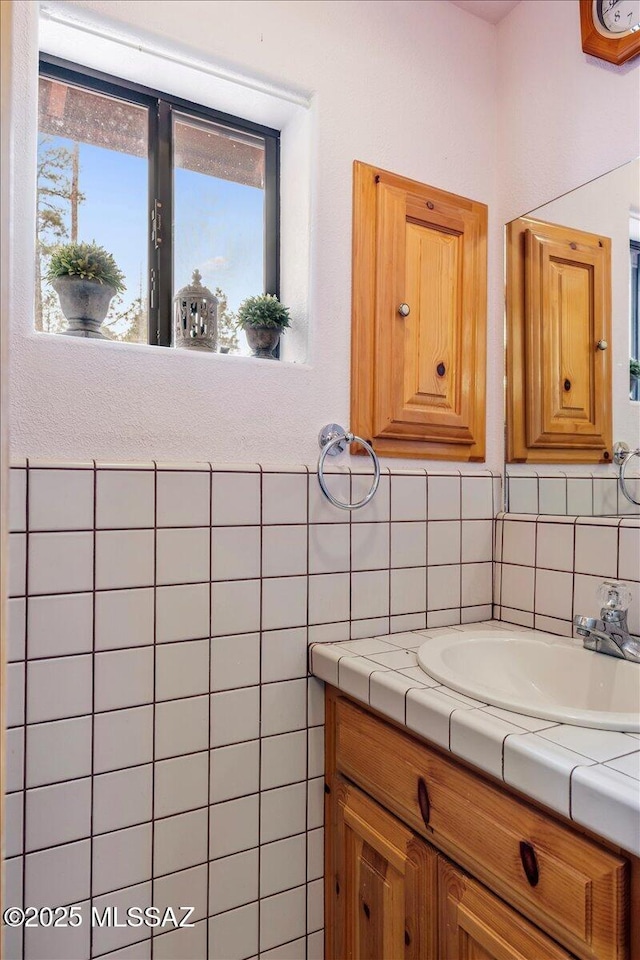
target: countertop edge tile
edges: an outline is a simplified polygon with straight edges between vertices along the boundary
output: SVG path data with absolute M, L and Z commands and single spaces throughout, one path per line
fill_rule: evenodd
M 577 823 L 592 830 L 604 838 L 612 841 L 635 855 L 640 857 L 640 819 L 638 815 L 639 795 L 638 783 L 634 779 L 601 764 L 575 769 L 572 776 L 571 805 L 571 818 Z M 601 809 L 606 803 L 606 810 Z

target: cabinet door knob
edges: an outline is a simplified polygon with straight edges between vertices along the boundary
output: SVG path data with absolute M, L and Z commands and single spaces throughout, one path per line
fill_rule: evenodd
M 537 885 L 539 878 L 539 872 L 536 854 L 533 846 L 529 843 L 525 841 L 521 841 L 519 846 L 522 865 L 528 882 L 533 888 Z
M 601 339 L 597 342 L 596 346 L 597 350 L 604 351 L 608 348 L 608 343 L 605 339 Z
M 430 801 L 426 783 L 421 776 L 418 781 L 418 801 L 422 818 L 426 826 L 429 826 L 430 812 Z
M 402 302 L 398 307 L 398 314 L 403 317 L 409 316 L 410 312 L 410 306 L 406 303 Z

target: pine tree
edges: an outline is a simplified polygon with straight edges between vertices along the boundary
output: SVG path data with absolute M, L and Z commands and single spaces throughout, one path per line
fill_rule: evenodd
M 45 265 L 54 247 L 69 239 L 69 222 L 77 224 L 77 207 L 86 198 L 77 188 L 78 169 L 77 151 L 61 145 L 54 145 L 52 137 L 40 134 L 38 144 L 37 189 L 36 285 L 35 328 L 40 331 L 57 332 L 67 325 L 60 309 L 57 296 L 43 280 Z

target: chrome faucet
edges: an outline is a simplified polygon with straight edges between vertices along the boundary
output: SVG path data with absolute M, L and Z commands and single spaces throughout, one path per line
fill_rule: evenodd
M 622 584 L 605 580 L 598 591 L 598 597 L 603 603 L 599 619 L 575 615 L 573 621 L 576 631 L 583 639 L 584 648 L 640 664 L 640 638 L 629 633 L 627 622 L 627 608 L 631 600 L 631 592 Z

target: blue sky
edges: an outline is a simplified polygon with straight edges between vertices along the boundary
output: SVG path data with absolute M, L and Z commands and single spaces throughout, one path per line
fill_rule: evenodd
M 227 295 L 230 308 L 235 310 L 244 297 L 263 292 L 263 208 L 264 194 L 262 190 L 186 170 L 176 170 L 174 180 L 174 292 L 189 282 L 196 266 L 200 271 L 205 284 L 213 290 L 219 285 Z M 147 284 L 147 194 L 148 160 L 81 143 L 79 154 L 80 163 L 79 188 L 86 198 L 78 210 L 78 240 L 95 241 L 112 253 L 118 265 L 125 273 L 127 289 L 122 297 L 125 309 L 138 295 L 141 277 L 144 297 Z M 72 147 L 72 141 L 60 138 L 48 139 L 46 145 Z

